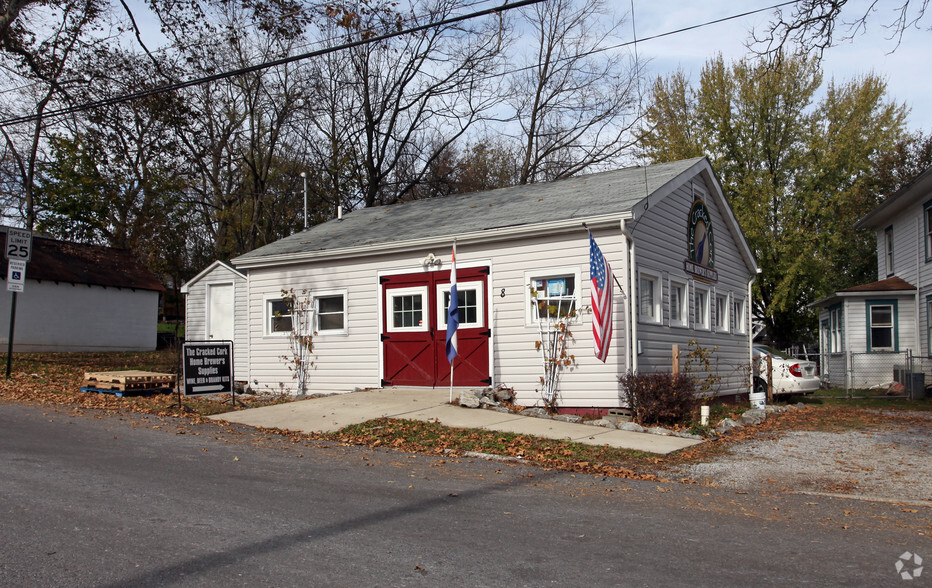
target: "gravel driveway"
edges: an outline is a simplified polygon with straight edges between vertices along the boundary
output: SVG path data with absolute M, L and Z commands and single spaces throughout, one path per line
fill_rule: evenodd
M 841 432 L 793 431 L 782 433 L 777 439 L 745 441 L 734 444 L 728 454 L 709 462 L 685 467 L 682 473 L 697 480 L 732 489 L 843 495 L 887 501 L 926 505 L 932 508 L 932 412 L 898 412 L 910 420 L 909 425 L 873 426 L 867 429 Z

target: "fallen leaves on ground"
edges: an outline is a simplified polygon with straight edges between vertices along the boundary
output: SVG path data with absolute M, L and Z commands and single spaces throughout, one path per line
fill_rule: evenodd
M 580 444 L 491 431 L 447 428 L 435 422 L 379 419 L 348 427 L 336 433 L 314 435 L 282 430 L 266 430 L 268 434 L 295 444 L 318 440 L 428 454 L 461 456 L 469 452 L 492 454 L 551 469 L 628 479 L 669 482 L 664 476 L 668 468 L 691 462 L 706 461 L 728 450 L 732 444 L 748 440 L 776 438 L 788 431 L 833 431 L 889 427 L 928 426 L 930 416 L 904 410 L 898 404 L 887 410 L 835 402 L 771 415 L 759 425 L 736 428 L 717 438 L 663 457 L 641 452 Z M 180 406 L 175 394 L 128 395 L 121 398 L 114 395 L 79 391 L 85 372 L 135 369 L 165 373 L 178 373 L 178 354 L 174 350 L 136 353 L 92 353 L 14 354 L 12 378 L 0 378 L 0 399 L 8 401 L 62 405 L 114 414 L 132 412 L 180 418 L 191 424 L 208 423 L 206 416 L 232 410 L 230 396 L 185 398 Z M 287 397 L 270 395 L 263 397 L 236 397 L 246 408 L 290 401 Z

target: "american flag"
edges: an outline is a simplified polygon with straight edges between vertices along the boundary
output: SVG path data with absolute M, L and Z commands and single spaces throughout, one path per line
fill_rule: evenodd
M 603 362 L 606 360 L 613 332 L 612 317 L 613 279 L 611 269 L 591 234 L 590 235 L 590 274 L 592 283 L 591 296 L 591 303 L 593 314 L 594 351 L 597 358 Z

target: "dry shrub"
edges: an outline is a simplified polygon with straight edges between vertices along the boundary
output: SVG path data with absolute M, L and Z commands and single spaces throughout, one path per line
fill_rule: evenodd
M 656 373 L 643 374 L 637 373 L 629 373 L 619 379 L 627 393 L 634 420 L 641 425 L 672 425 L 685 423 L 691 418 L 691 414 L 697 405 L 695 381 L 691 377 L 682 374 Z

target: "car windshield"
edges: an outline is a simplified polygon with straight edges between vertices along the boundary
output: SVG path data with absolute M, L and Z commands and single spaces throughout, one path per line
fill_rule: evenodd
M 776 349 L 769 346 L 756 346 L 754 351 L 758 354 L 768 354 L 781 359 L 794 359 L 786 354 Z

